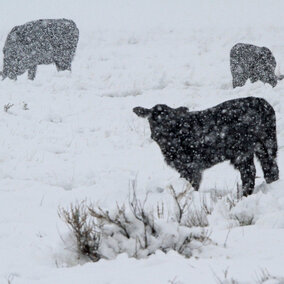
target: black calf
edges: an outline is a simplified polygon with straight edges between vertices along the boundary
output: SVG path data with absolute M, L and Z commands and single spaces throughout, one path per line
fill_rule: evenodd
M 151 130 L 151 138 L 157 142 L 163 154 L 168 165 L 174 168 L 185 178 L 191 183 L 195 190 L 198 190 L 204 170 L 223 161 L 228 160 L 240 171 L 243 187 L 244 196 L 252 193 L 255 183 L 255 176 L 254 153 L 260 161 L 266 182 L 271 183 L 279 178 L 279 173 L 276 161 L 277 151 L 276 122 L 274 109 L 262 98 L 247 97 L 247 98 L 238 99 L 227 101 L 216 106 L 203 111 L 189 112 L 186 107 L 182 107 L 175 109 L 171 108 L 166 105 L 157 105 L 150 109 L 139 107 L 134 108 L 133 111 L 140 117 L 148 118 Z

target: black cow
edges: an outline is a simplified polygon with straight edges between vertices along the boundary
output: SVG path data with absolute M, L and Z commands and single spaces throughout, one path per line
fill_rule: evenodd
M 76 49 L 79 37 L 79 31 L 75 24 L 72 20 L 62 19 L 47 19 L 41 20 L 32 21 L 22 25 L 14 27 L 8 35 L 3 49 L 4 57 L 3 70 L 2 75 L 3 79 L 8 78 L 16 80 L 18 75 L 22 74 L 28 69 L 28 78 L 32 80 L 35 78 L 37 65 L 55 63 L 58 71 L 65 70 L 71 70 L 71 65 Z
M 284 77 L 283 75 L 277 76 L 275 75 L 276 61 L 272 53 L 268 48 L 264 47 L 260 47 L 250 44 L 238 43 L 231 48 L 230 55 L 230 66 L 233 79 L 233 88 L 240 87 L 244 85 L 248 79 L 253 83 L 259 80 L 265 83 L 269 83 L 273 87 L 277 86 L 277 81 L 283 79 Z
M 189 181 L 195 190 L 198 190 L 204 170 L 223 161 L 228 160 L 240 171 L 243 187 L 243 194 L 246 196 L 252 193 L 255 183 L 255 176 L 256 172 L 254 162 L 254 153 L 260 161 L 264 173 L 264 177 L 267 183 L 271 183 L 279 178 L 279 173 L 276 161 L 277 151 L 276 123 L 275 112 L 271 105 L 262 98 L 249 97 L 238 99 L 230 100 L 208 109 L 201 111 L 189 112 L 186 107 L 182 107 L 174 109 L 164 105 L 157 105 L 150 109 L 139 107 L 134 108 L 133 111 L 140 117 L 148 118 L 151 130 L 151 138 L 157 142 L 163 154 L 168 165 L 176 169 L 180 175 Z

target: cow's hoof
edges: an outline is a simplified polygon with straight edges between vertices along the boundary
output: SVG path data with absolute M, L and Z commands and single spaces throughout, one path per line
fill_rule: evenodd
M 246 197 L 247 197 L 253 193 L 253 189 L 244 189 L 243 192 L 243 196 Z

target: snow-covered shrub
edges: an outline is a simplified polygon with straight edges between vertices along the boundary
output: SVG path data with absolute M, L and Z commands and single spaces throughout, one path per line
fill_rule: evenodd
M 229 215 L 230 219 L 238 221 L 239 226 L 246 226 L 254 224 L 255 218 L 254 213 L 255 215 L 255 212 L 253 204 L 251 204 L 250 199 L 241 197 L 238 194 L 235 196 L 231 194 L 226 197 L 226 203 L 228 204 L 230 212 Z
M 98 248 L 100 244 L 100 233 L 96 232 L 96 227 L 92 220 L 89 218 L 87 209 L 84 203 L 73 205 L 71 204 L 69 211 L 62 209 L 59 210 L 59 215 L 70 227 L 74 236 L 75 236 L 78 251 L 83 255 L 88 256 L 92 261 L 96 261 L 100 259 L 100 256 L 98 252 Z
M 254 224 L 254 215 L 249 215 L 245 213 L 247 212 L 240 212 L 237 214 L 233 214 L 235 213 L 230 214 L 231 218 L 236 220 L 238 221 L 240 226 L 248 226 Z
M 245 226 L 252 225 L 256 222 L 258 217 L 262 210 L 259 205 L 259 201 L 260 197 L 259 194 L 255 194 L 248 197 L 244 197 L 239 194 L 239 191 L 235 192 L 231 191 L 224 192 L 220 192 L 216 191 L 217 195 L 214 190 L 212 194 L 210 191 L 209 197 L 210 205 L 209 210 L 202 210 L 206 212 L 206 217 L 208 221 L 208 225 L 211 226 L 217 225 L 226 228 L 230 228 L 240 226 Z
M 203 208 L 197 209 L 199 208 L 192 208 L 194 209 L 190 209 L 187 215 L 187 223 L 186 223 L 188 227 L 206 227 L 209 225 L 207 215 Z
M 67 223 L 76 239 L 79 254 L 86 256 L 92 261 L 97 261 L 102 258 L 107 259 L 115 258 L 118 254 L 125 253 L 130 257 L 143 258 L 155 253 L 158 249 L 167 252 L 173 249 L 186 257 L 190 257 L 195 249 L 199 249 L 204 245 L 210 242 L 208 231 L 202 228 L 208 224 L 204 213 L 193 213 L 188 209 L 191 203 L 189 199 L 189 189 L 187 188 L 177 195 L 172 186 L 170 190 L 175 205 L 173 210 L 163 204 L 162 206 L 151 207 L 145 206 L 149 195 L 142 201 L 136 197 L 136 193 L 134 188 L 129 200 L 128 205 L 118 205 L 111 211 L 106 210 L 98 206 L 84 202 L 72 206 L 68 209 L 59 209 L 59 216 Z
M 271 275 L 269 271 L 266 269 L 261 269 L 259 275 L 258 274 L 256 283 L 259 284 L 284 284 L 284 278 L 282 277 L 278 277 Z

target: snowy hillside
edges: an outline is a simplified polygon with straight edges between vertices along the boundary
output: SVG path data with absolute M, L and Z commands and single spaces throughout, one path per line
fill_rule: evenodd
M 272 276 L 269 283 L 283 283 L 284 237 L 284 80 L 274 88 L 259 82 L 253 84 L 249 82 L 242 88 L 232 88 L 229 64 L 229 51 L 236 42 L 250 43 L 270 48 L 276 58 L 278 73 L 284 73 L 284 3 L 280 1 L 231 1 L 221 0 L 185 1 L 157 0 L 153 1 L 107 0 L 103 1 L 47 0 L 12 0 L 2 3 L 0 13 L 0 48 L 2 49 L 7 35 L 14 26 L 39 18 L 69 18 L 75 21 L 80 31 L 80 39 L 71 72 L 57 72 L 54 65 L 39 66 L 36 79 L 31 82 L 24 73 L 16 82 L 8 79 L 0 82 L 0 260 L 0 283 L 26 284 L 35 283 L 156 283 L 217 283 L 227 277 L 228 282 L 232 278 L 242 283 L 256 283 L 264 274 Z M 79 259 L 68 228 L 58 215 L 58 207 L 68 208 L 71 203 L 85 200 L 112 210 L 119 203 L 128 202 L 129 185 L 134 179 L 137 183 L 137 196 L 143 199 L 147 193 L 153 206 L 162 201 L 166 204 L 170 201 L 168 188 L 172 185 L 179 193 L 187 183 L 175 171 L 166 165 L 157 144 L 151 140 L 148 122 L 137 117 L 132 111 L 135 106 L 151 107 L 161 102 L 172 107 L 186 106 L 191 110 L 201 110 L 230 99 L 249 96 L 263 97 L 275 108 L 277 118 L 279 180 L 267 187 L 258 161 L 255 194 L 239 201 L 230 211 L 223 197 L 213 204 L 213 213 L 208 217 L 211 244 L 197 249 L 189 260 L 173 251 L 166 254 L 160 251 L 148 258 L 137 260 L 122 254 L 112 260 L 102 260 L 93 264 Z M 213 192 L 235 194 L 240 183 L 239 173 L 226 162 L 205 171 L 199 192 L 192 193 L 193 202 L 198 202 Z M 243 226 L 231 215 L 252 218 L 252 225 Z M 1 51 L 0 66 L 1 71 L 3 55 Z

